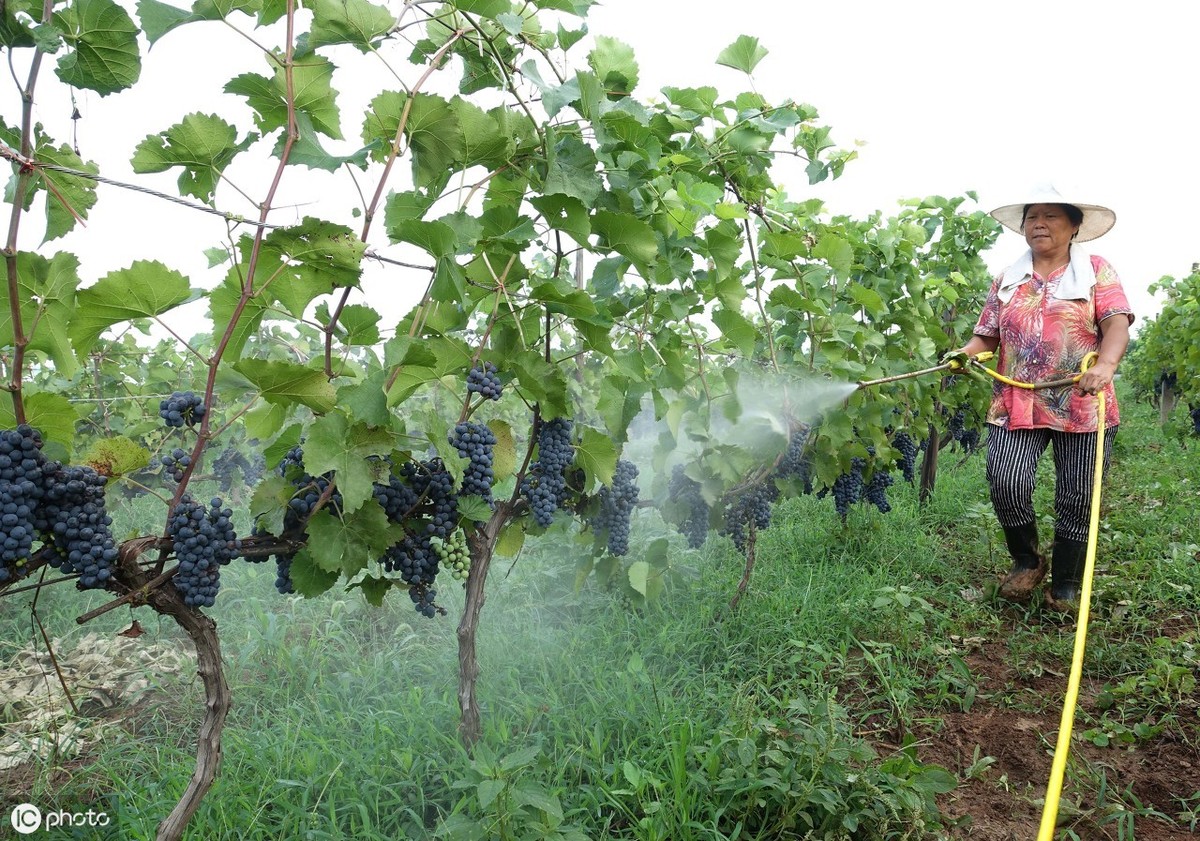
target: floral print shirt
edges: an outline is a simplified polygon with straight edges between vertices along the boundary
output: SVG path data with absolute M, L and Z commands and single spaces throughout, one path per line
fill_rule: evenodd
M 1008 303 L 1000 302 L 998 291 L 1002 274 L 994 280 L 974 332 L 978 336 L 999 337 L 998 371 L 1020 382 L 1037 382 L 1063 378 L 1077 373 L 1085 354 L 1099 350 L 1101 338 L 1099 323 L 1111 316 L 1127 316 L 1131 324 L 1134 317 L 1117 273 L 1105 259 L 1094 255 L 1090 257 L 1097 279 L 1088 299 L 1062 300 L 1053 296 L 1066 265 L 1043 279 L 1035 273 L 1016 289 Z M 1073 433 L 1096 432 L 1097 418 L 1096 397 L 1082 394 L 1074 385 L 1034 390 L 1016 388 L 994 380 L 994 391 L 986 422 L 1012 429 L 1046 428 Z M 1111 382 L 1105 389 L 1106 428 L 1119 424 L 1119 411 Z

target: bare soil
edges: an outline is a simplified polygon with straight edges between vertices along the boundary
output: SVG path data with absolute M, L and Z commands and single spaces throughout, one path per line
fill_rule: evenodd
M 960 777 L 960 787 L 940 798 L 939 805 L 952 828 L 951 837 L 982 841 L 1031 841 L 1037 838 L 1062 708 L 1052 702 L 1040 704 L 1044 711 L 999 707 L 990 699 L 1011 698 L 1025 690 L 1028 698 L 1057 699 L 1066 691 L 1068 663 L 1061 674 L 1024 675 L 1012 666 L 1014 659 L 1005 640 L 983 642 L 965 658 L 978 684 L 978 699 L 968 712 L 947 712 L 920 734 L 919 758 L 946 768 Z M 1194 712 L 1200 708 L 1200 692 L 1194 692 L 1190 702 L 1180 706 L 1191 711 L 1191 722 L 1183 722 L 1188 741 L 1171 732 L 1133 747 L 1098 747 L 1081 737 L 1077 716 L 1060 803 L 1059 829 L 1071 828 L 1084 841 L 1135 838 L 1139 841 L 1194 841 L 1199 835 L 1175 818 L 1185 808 L 1179 801 L 1200 791 L 1200 757 L 1195 746 L 1200 738 L 1200 724 Z M 1136 835 L 1120 834 L 1114 803 L 1118 800 L 1135 813 L 1152 808 L 1175 820 L 1166 820 L 1147 815 L 1125 814 L 1124 821 L 1131 821 Z M 1080 686 L 1079 709 L 1094 712 L 1101 682 L 1084 680 Z M 1174 623 L 1167 633 L 1196 635 L 1195 622 Z M 964 773 L 977 759 L 993 759 L 970 778 Z M 1101 780 L 1106 790 L 1100 803 Z

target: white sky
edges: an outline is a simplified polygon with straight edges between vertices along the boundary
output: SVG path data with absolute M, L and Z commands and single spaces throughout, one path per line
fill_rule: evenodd
M 753 87 L 771 100 L 794 99 L 815 105 L 840 147 L 862 146 L 840 180 L 809 187 L 801 169 L 783 176 L 792 198 L 820 197 L 836 213 L 895 212 L 899 198 L 978 192 L 982 210 L 1020 200 L 1031 185 L 1042 180 L 1078 187 L 1080 201 L 1109 205 L 1119 216 L 1115 230 L 1087 247 L 1114 263 L 1139 318 L 1158 312 L 1146 286 L 1167 274 L 1181 278 L 1200 257 L 1195 236 L 1200 170 L 1195 161 L 1199 125 L 1194 44 L 1200 21 L 1200 3 L 1150 0 L 1134 4 L 1112 0 L 1012 0 L 1005 4 L 944 0 L 827 0 L 821 4 L 780 0 L 608 0 L 589 15 L 590 32 L 619 38 L 635 48 L 642 74 L 636 95 L 649 99 L 663 86 L 714 85 L 729 96 L 748 88 L 744 74 L 715 64 L 716 55 L 740 34 L 755 35 L 770 52 L 754 72 Z M 133 90 L 104 98 L 79 90 L 79 146 L 85 158 L 99 161 L 105 175 L 171 192 L 177 173 L 135 177 L 127 162 L 138 142 L 194 111 L 225 114 L 250 126 L 243 99 L 220 93 L 225 81 L 240 71 L 267 72 L 256 48 L 218 23 L 191 25 L 169 34 L 144 58 L 142 79 Z M 87 229 L 48 245 L 84 255 L 84 283 L 140 258 L 157 258 L 193 277 L 194 285 L 212 285 L 199 250 L 219 243 L 226 227 L 220 219 L 104 186 Z M 320 175 L 292 167 L 279 203 L 297 203 L 271 218 L 284 224 L 311 213 L 359 228 L 349 212 L 355 196 L 338 197 Z M 69 140 L 70 96 L 55 79 L 48 61 L 39 84 L 37 117 L 58 137 Z M 411 302 L 424 286 L 424 277 L 371 264 L 364 279 L 371 297 Z M 362 106 L 384 81 L 357 88 L 348 78 L 336 76 L 345 136 L 357 141 Z M 264 192 L 274 161 L 238 163 L 234 177 L 257 200 Z M 1020 236 L 1006 233 L 987 258 L 992 269 L 1001 269 L 1026 247 Z M 19 105 L 10 83 L 0 85 L 0 110 L 11 125 L 19 122 Z M 218 192 L 218 206 L 251 217 L 254 211 L 224 186 Z M 24 223 L 20 248 L 35 248 L 41 230 L 33 218 Z M 179 327 L 186 336 L 205 328 L 202 309 Z M 333 58 L 341 68 L 356 54 Z

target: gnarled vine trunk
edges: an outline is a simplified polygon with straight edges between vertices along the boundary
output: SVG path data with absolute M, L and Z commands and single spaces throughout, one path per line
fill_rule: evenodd
M 479 672 L 476 647 L 476 639 L 479 619 L 485 600 L 485 583 L 499 533 L 510 517 L 511 508 L 508 503 L 499 503 L 491 518 L 482 529 L 469 529 L 467 535 L 471 565 L 466 586 L 466 600 L 463 614 L 457 630 L 459 650 L 459 678 L 458 695 L 461 715 L 459 727 L 460 738 L 468 749 L 478 742 L 482 733 L 480 712 L 476 695 L 476 683 Z

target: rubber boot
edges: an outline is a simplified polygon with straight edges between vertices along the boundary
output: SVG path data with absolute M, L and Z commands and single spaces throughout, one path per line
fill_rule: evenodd
M 1047 561 L 1038 548 L 1038 536 L 1036 522 L 1016 527 L 1004 527 L 1004 532 L 1008 548 L 1013 560 L 1012 568 L 1001 583 L 999 595 L 1006 600 L 1023 603 L 1029 601 L 1033 591 L 1043 580 L 1047 571 Z
M 1075 615 L 1078 610 L 1088 543 L 1066 538 L 1056 533 L 1054 541 L 1052 557 L 1051 590 L 1046 600 L 1046 606 L 1052 610 Z

